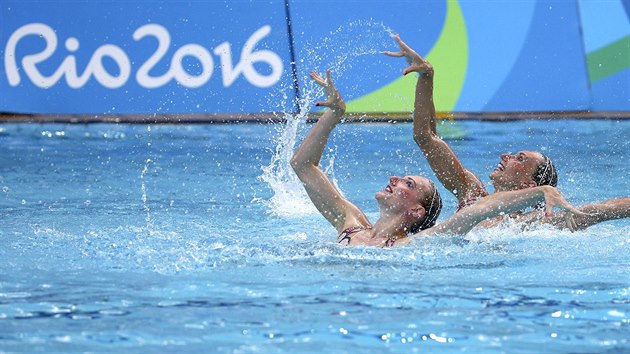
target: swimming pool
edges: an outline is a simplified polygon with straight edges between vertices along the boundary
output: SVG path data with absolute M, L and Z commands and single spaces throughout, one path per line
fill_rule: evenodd
M 0 124 L 0 260 L 0 351 L 96 351 L 119 352 L 207 351 L 218 352 L 452 352 L 618 352 L 629 351 L 630 305 L 630 220 L 618 220 L 573 233 L 540 227 L 523 232 L 507 225 L 499 229 L 476 231 L 463 238 L 429 237 L 403 249 L 345 248 L 334 244 L 335 232 L 312 207 L 286 165 L 295 133 L 304 135 L 303 125 L 242 124 L 220 125 L 115 125 L 11 124 Z M 457 122 L 467 133 L 463 139 L 449 141 L 467 167 L 483 177 L 497 165 L 499 153 L 527 148 L 542 150 L 554 159 L 560 175 L 559 187 L 574 205 L 630 194 L 627 162 L 630 158 L 630 121 L 590 120 L 496 122 Z M 322 161 L 346 195 L 374 218 L 378 215 L 373 193 L 383 188 L 389 175 L 422 174 L 436 180 L 411 138 L 411 124 L 340 124 Z M 442 189 L 445 205 L 441 219 L 455 211 L 455 199 Z

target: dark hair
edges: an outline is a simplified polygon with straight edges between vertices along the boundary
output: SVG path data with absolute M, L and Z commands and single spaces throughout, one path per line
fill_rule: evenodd
M 537 166 L 535 172 L 532 179 L 536 182 L 537 186 L 548 185 L 555 187 L 557 186 L 558 177 L 554 166 L 550 159 L 546 155 L 542 154 L 543 158 L 543 162 Z
M 548 185 L 555 187 L 557 186 L 558 178 L 557 173 L 555 167 L 547 155 L 541 154 L 543 157 L 543 162 L 538 165 L 533 176 L 533 179 L 538 186 Z M 545 209 L 545 202 L 538 202 L 534 207 L 534 209 L 541 210 Z
M 425 200 L 421 203 L 425 209 L 426 213 L 424 218 L 419 220 L 408 228 L 408 233 L 416 233 L 434 226 L 441 211 L 442 207 L 442 200 L 440 195 L 436 187 L 433 182 L 429 181 L 431 185 L 433 191 L 429 195 L 425 196 Z

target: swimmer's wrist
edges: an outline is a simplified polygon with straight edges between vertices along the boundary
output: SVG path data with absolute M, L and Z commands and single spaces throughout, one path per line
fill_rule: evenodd
M 419 71 L 417 71 L 420 76 L 425 76 L 423 77 L 431 78 L 434 76 L 434 72 L 433 67 L 431 67 L 429 68 L 423 69 Z

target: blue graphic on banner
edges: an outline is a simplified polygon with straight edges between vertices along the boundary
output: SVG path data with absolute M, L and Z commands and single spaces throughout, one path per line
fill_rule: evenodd
M 514 63 L 514 67 L 494 96 L 484 107 L 484 111 L 511 111 L 515 106 L 525 111 L 556 111 L 587 110 L 591 104 L 586 69 L 585 58 L 579 33 L 579 26 L 577 8 L 573 2 L 555 2 L 551 5 L 543 2 L 537 2 L 527 36 L 524 41 L 521 53 Z M 551 23 L 554 30 L 548 30 Z
M 152 2 L 37 2 L 37 7 L 29 6 L 33 2 L 4 1 L 1 9 L 2 56 L 0 88 L 3 92 L 0 107 L 15 112 L 44 113 L 177 113 L 203 112 L 212 113 L 257 112 L 269 105 L 269 96 L 285 87 L 290 96 L 289 46 L 283 4 L 279 2 L 186 2 L 174 1 Z

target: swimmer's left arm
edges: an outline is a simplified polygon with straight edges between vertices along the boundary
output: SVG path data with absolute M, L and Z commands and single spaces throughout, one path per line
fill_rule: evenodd
M 563 196 L 555 187 L 546 186 L 537 187 L 505 192 L 498 192 L 483 198 L 473 205 L 463 209 L 455 214 L 445 221 L 427 230 L 423 231 L 413 236 L 419 235 L 436 234 L 441 233 L 459 235 L 463 235 L 467 233 L 480 222 L 492 217 L 511 213 L 541 201 L 545 201 L 546 205 L 545 216 L 551 216 L 554 206 L 557 206 L 568 211 L 567 215 L 584 215 L 586 214 L 569 204 Z
M 324 172 L 319 165 L 322 154 L 332 131 L 340 121 L 345 111 L 345 104 L 334 84 L 329 70 L 325 79 L 315 72 L 311 73 L 311 78 L 326 90 L 326 100 L 318 102 L 315 105 L 331 108 L 325 111 L 311 129 L 295 153 L 290 162 L 293 169 L 303 185 L 310 199 L 321 214 L 340 232 L 346 228 L 348 224 L 369 227 L 369 222 L 361 210 L 344 197 Z
M 433 97 L 434 68 L 431 64 L 406 44 L 399 36 L 395 34 L 394 38 L 399 45 L 400 51 L 383 53 L 388 56 L 405 58 L 409 66 L 403 70 L 403 76 L 413 72 L 419 73 L 415 93 L 413 119 L 413 137 L 425 156 L 436 176 L 444 186 L 448 190 L 456 196 L 460 203 L 470 199 L 486 196 L 487 192 L 478 177 L 464 167 L 462 163 L 453 150 L 438 134 L 436 129 L 437 119 Z

